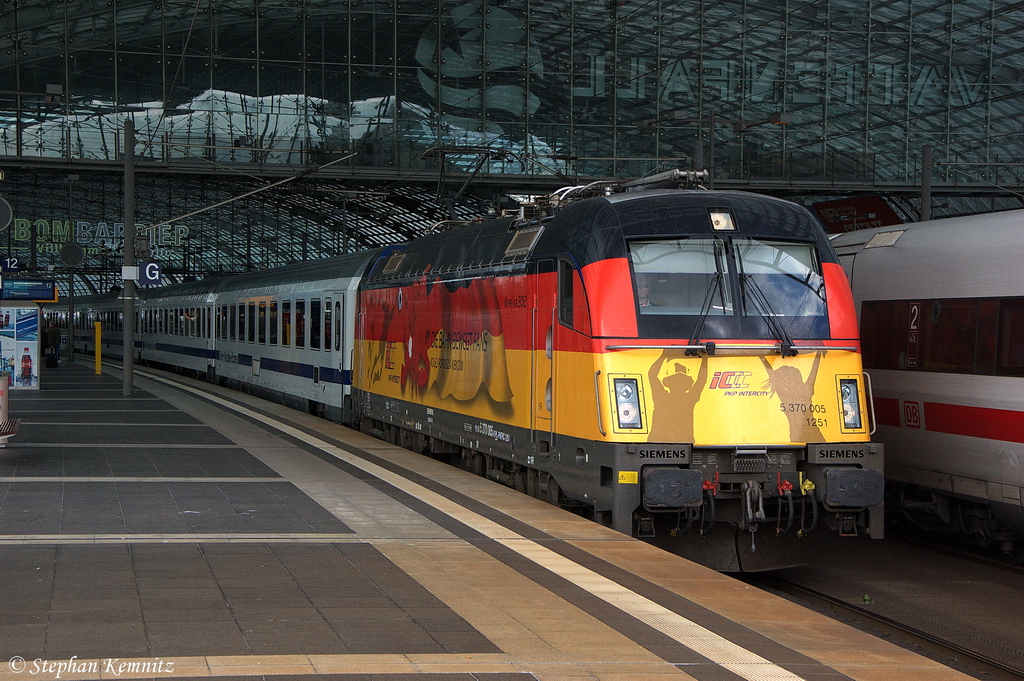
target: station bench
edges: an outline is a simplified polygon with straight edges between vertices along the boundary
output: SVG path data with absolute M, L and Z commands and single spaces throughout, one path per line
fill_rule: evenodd
M 11 419 L 3 421 L 0 421 L 0 447 L 5 447 L 7 439 L 17 433 L 21 422 L 20 418 L 16 419 Z

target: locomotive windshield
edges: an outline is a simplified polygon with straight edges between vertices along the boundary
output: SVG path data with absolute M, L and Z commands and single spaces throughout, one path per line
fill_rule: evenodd
M 642 337 L 687 337 L 695 332 L 703 338 L 823 338 L 828 336 L 827 314 L 823 280 L 813 244 L 735 236 L 731 237 L 695 236 L 671 240 L 633 241 L 629 243 L 630 260 L 634 271 L 640 331 Z

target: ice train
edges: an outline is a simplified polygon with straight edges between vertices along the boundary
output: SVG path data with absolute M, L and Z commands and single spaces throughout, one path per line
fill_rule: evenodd
M 723 571 L 754 571 L 801 564 L 823 533 L 882 535 L 883 448 L 873 441 L 853 301 L 846 277 L 817 220 L 796 204 L 748 193 L 659 187 L 700 178 L 679 172 L 642 183 L 574 188 L 556 195 L 549 216 L 530 220 L 509 217 L 455 229 L 387 248 L 271 270 L 141 291 L 137 307 L 135 359 L 207 376 L 212 380 L 271 396 L 592 516 L 595 520 Z M 93 323 L 104 325 L 103 349 L 120 357 L 120 302 L 110 296 L 77 302 L 75 342 L 79 352 L 91 350 Z
M 839 236 L 832 242 L 850 276 L 860 318 L 864 363 L 873 378 L 878 439 L 886 444 L 886 474 L 890 490 L 889 513 L 928 529 L 969 536 L 986 545 L 995 545 L 1016 562 L 1024 560 L 1024 283 L 1021 255 L 1024 250 L 1024 209 L 977 216 L 945 219 L 854 232 Z

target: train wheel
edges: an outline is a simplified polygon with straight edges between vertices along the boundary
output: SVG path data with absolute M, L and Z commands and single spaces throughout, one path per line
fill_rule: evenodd
M 559 507 L 561 499 L 561 490 L 554 478 L 549 475 L 547 487 L 547 495 L 546 502 Z
M 1018 566 L 1024 565 L 1024 541 L 1014 541 L 1014 548 L 1008 553 L 1003 554 L 1003 560 L 1011 565 Z

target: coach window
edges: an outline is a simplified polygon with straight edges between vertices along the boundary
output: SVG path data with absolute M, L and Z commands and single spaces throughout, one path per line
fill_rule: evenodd
M 322 311 L 321 300 L 317 298 L 310 299 L 310 319 L 309 328 L 310 332 L 309 345 L 311 349 L 319 350 L 321 342 L 322 318 Z
M 256 343 L 256 324 L 257 316 L 256 303 L 252 302 L 248 304 L 248 342 L 252 343 Z
M 332 313 L 331 302 L 332 302 L 330 298 L 326 298 L 324 302 L 324 323 L 323 327 L 324 331 L 323 346 L 324 350 L 329 352 L 331 349 Z
M 282 301 L 282 319 L 281 342 L 282 346 L 289 346 L 291 343 L 291 301 Z
M 336 351 L 341 351 L 341 325 L 342 321 L 341 306 L 341 301 L 335 301 L 335 322 L 334 347 Z
M 269 339 L 270 345 L 277 345 L 278 339 L 278 301 L 274 300 L 271 300 L 269 306 Z
M 1000 300 L 998 341 L 996 348 L 996 373 L 1000 375 L 1019 376 L 1024 376 L 1024 298 Z
M 238 342 L 244 342 L 246 337 L 245 330 L 246 304 L 238 304 Z
M 236 330 L 237 324 L 236 305 L 231 305 L 229 315 L 229 334 L 231 342 L 236 340 Z
M 295 300 L 295 347 L 300 348 L 305 347 L 305 312 L 306 308 L 304 300 Z
M 263 301 L 258 304 L 258 344 L 265 345 L 267 341 L 266 333 L 267 313 L 267 305 L 266 301 Z

